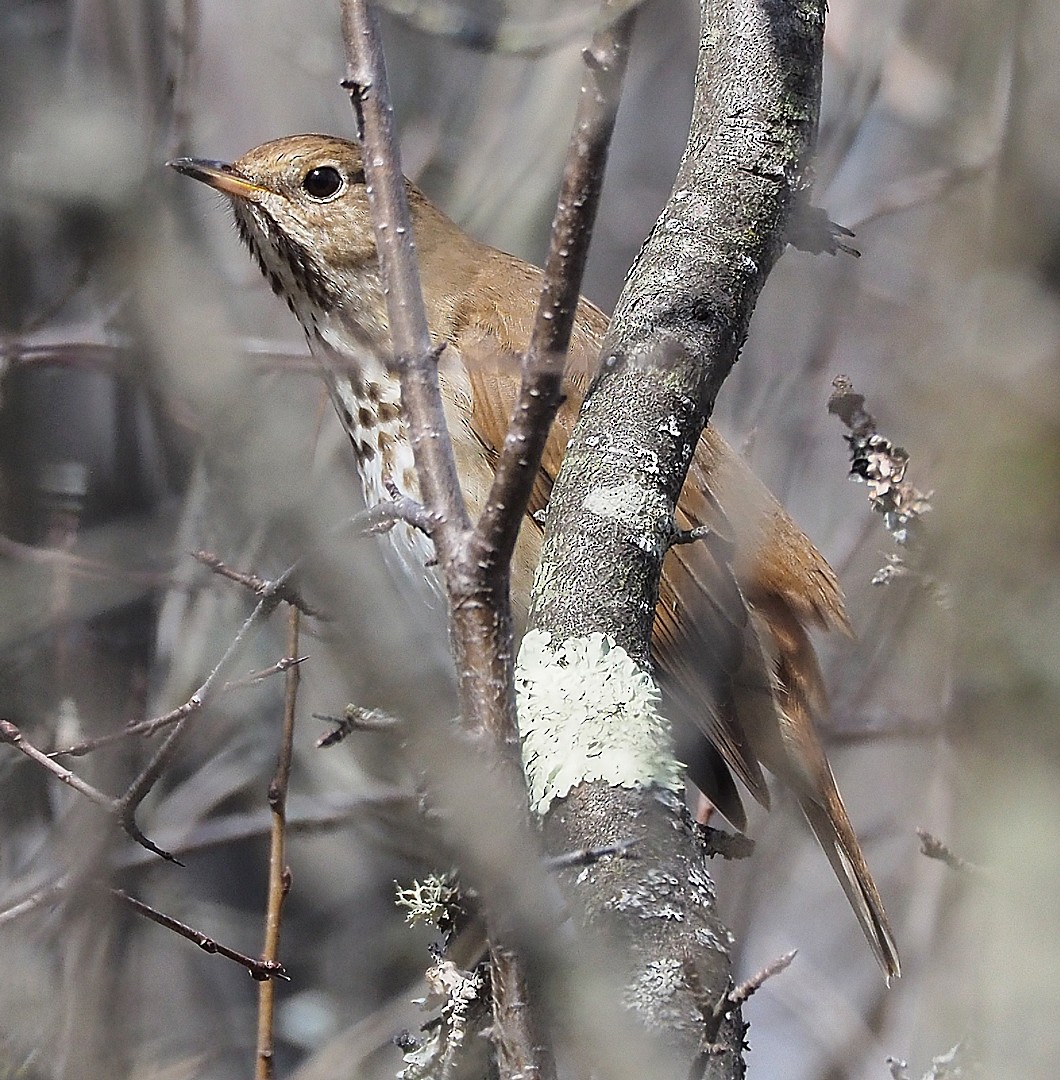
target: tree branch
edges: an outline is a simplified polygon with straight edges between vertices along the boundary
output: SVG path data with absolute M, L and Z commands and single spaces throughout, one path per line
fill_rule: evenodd
M 271 816 L 270 847 L 265 935 L 261 958 L 264 963 L 279 965 L 280 936 L 283 908 L 291 886 L 291 874 L 286 862 L 287 816 L 287 798 L 293 758 L 293 743 L 298 689 L 300 680 L 300 666 L 294 665 L 288 669 L 286 677 L 282 730 L 275 772 L 269 787 L 268 798 Z M 270 1080 L 274 1074 L 274 1039 L 275 987 L 270 979 L 260 983 L 258 999 L 258 1022 L 255 1073 L 257 1080 Z M 298 652 L 300 633 L 300 610 L 292 605 L 288 612 L 288 652 L 293 655 Z
M 448 436 L 437 376 L 436 354 L 432 346 L 414 252 L 415 245 L 394 129 L 393 118 L 377 21 L 366 0 L 342 0 L 342 18 L 347 67 L 343 88 L 348 90 L 365 147 L 364 169 L 382 276 L 386 283 L 390 332 L 401 381 L 402 396 L 424 502 L 428 509 L 439 513 L 450 527 L 435 537 L 442 563 L 449 560 L 461 533 L 471 529 Z
M 785 245 L 789 215 L 807 185 L 818 116 L 825 3 L 794 5 L 778 0 L 703 0 L 700 57 L 690 135 L 670 198 L 628 277 L 606 338 L 600 371 L 589 392 L 552 495 L 538 590 L 533 599 L 529 625 L 558 648 L 602 634 L 647 671 L 660 570 L 685 472 L 721 385 L 739 354 L 759 292 Z M 658 978 L 661 965 L 680 972 L 686 951 L 697 957 L 698 976 L 712 1000 L 721 1000 L 731 981 L 724 929 L 713 912 L 711 888 L 684 827 L 674 828 L 684 809 L 678 800 L 657 800 L 647 788 L 620 788 L 598 782 L 581 785 L 554 806 L 546 821 L 549 850 L 599 846 L 612 838 L 616 820 L 638 841 L 636 862 L 614 860 L 579 878 L 576 894 L 590 916 L 606 922 L 629 950 L 628 999 L 649 1026 L 666 1031 L 687 1062 L 697 1061 L 698 1035 L 674 1020 L 684 1007 L 694 1011 L 687 978 Z M 725 1053 L 712 1053 L 703 1064 L 708 1077 L 739 1076 L 743 1025 L 735 1008 L 718 1032 Z M 612 721 L 626 736 L 636 723 L 657 743 L 654 711 L 632 692 L 629 713 Z M 630 493 L 617 512 L 604 512 L 605 496 L 620 489 Z M 606 648 L 585 648 L 586 655 L 609 661 Z M 614 897 L 640 898 L 622 908 Z
M 523 368 L 523 380 L 514 414 L 496 467 L 495 478 L 480 521 L 475 542 L 485 552 L 491 551 L 507 564 L 511 557 L 550 429 L 561 400 L 561 384 L 598 205 L 627 62 L 634 15 L 629 13 L 596 34 L 584 55 L 586 68 L 551 231 L 542 291 Z
M 446 432 L 414 260 L 403 182 L 393 142 L 392 120 L 377 32 L 363 0 L 345 0 L 343 24 L 347 50 L 347 81 L 364 145 L 367 185 L 383 275 L 387 283 L 390 326 L 401 377 L 403 404 L 426 508 L 440 517 L 433 534 L 450 604 L 452 639 L 464 725 L 474 735 L 485 735 L 489 744 L 483 764 L 511 818 L 490 845 L 477 844 L 483 854 L 492 845 L 496 864 L 499 838 L 509 834 L 508 865 L 476 866 L 497 888 L 483 890 L 492 916 L 514 906 L 511 925 L 525 942 L 552 928 L 542 892 L 514 886 L 521 860 L 514 852 L 535 850 L 530 836 L 516 718 L 508 566 L 559 397 L 562 363 L 568 345 L 614 116 L 631 21 L 594 41 L 592 66 L 581 105 L 555 221 L 544 292 L 524 370 L 523 386 L 486 509 L 475 531 L 470 528 Z M 553 1076 L 554 1064 L 529 1007 L 527 978 L 518 953 L 500 946 L 496 920 L 491 917 L 497 1045 L 501 1075 Z

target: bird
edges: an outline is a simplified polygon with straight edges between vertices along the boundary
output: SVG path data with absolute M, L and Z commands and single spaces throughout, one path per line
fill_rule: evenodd
M 735 451 L 708 423 L 697 445 L 675 513 L 674 526 L 704 539 L 671 547 L 663 565 L 651 648 L 668 713 L 680 730 L 706 738 L 724 768 L 700 767 L 691 777 L 732 824 L 743 830 L 747 822 L 733 776 L 766 809 L 771 801 L 763 769 L 792 792 L 837 877 L 887 981 L 901 973 L 898 951 L 882 901 L 841 797 L 815 725 L 828 709 L 825 684 L 809 633 L 811 629 L 851 631 L 833 569 Z M 390 498 L 395 490 L 415 497 L 418 490 L 397 375 L 387 362 L 392 346 L 360 145 L 334 136 L 307 133 L 265 142 L 231 163 L 181 157 L 167 164 L 225 195 L 233 211 L 238 232 L 274 292 L 285 301 L 302 326 L 354 452 L 365 500 L 370 505 Z M 528 342 L 543 279 L 540 268 L 474 240 L 406 179 L 406 188 L 430 333 L 440 352 L 439 379 L 462 487 L 472 514 L 483 507 L 520 382 L 520 355 Z M 512 607 L 517 622 L 525 617 L 543 533 L 542 518 L 609 322 L 600 309 L 582 297 L 578 303 L 564 377 L 564 396 L 548 440 L 511 567 Z M 412 528 L 397 527 L 390 548 L 406 571 L 423 579 L 431 553 L 429 540 Z

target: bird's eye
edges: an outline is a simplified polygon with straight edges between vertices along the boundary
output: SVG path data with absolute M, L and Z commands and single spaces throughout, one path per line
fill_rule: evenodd
M 320 166 L 310 170 L 303 179 L 302 184 L 303 189 L 309 197 L 317 201 L 326 201 L 338 195 L 344 187 L 344 181 L 340 172 L 334 166 Z

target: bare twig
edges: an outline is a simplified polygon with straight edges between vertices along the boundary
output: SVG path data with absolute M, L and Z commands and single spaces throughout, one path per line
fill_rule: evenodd
M 41 547 L 16 541 L 0 533 L 0 557 L 7 558 L 30 564 L 61 568 L 67 571 L 72 579 L 80 578 L 88 580 L 112 580 L 142 585 L 147 588 L 180 588 L 168 572 L 130 568 L 53 547 Z
M 917 828 L 916 832 L 921 842 L 921 853 L 927 857 L 941 861 L 958 873 L 973 878 L 984 881 L 994 881 L 994 876 L 989 868 L 972 862 L 958 855 L 940 839 L 923 828 Z
M 110 895 L 141 915 L 193 942 L 206 952 L 221 955 L 246 968 L 255 980 L 289 979 L 282 965 L 276 962 L 259 960 L 223 945 L 202 932 L 163 913 L 117 888 L 111 888 Z
M 548 857 L 544 862 L 551 871 L 588 866 L 609 857 L 628 858 L 634 857 L 633 850 L 637 843 L 636 839 L 625 839 L 614 843 L 594 848 L 585 848 Z
M 791 964 L 797 954 L 797 950 L 791 950 L 772 961 L 750 978 L 733 989 L 727 996 L 728 1003 L 725 1012 L 744 1003 L 769 979 L 783 971 Z
M 335 804 L 315 805 L 287 814 L 286 833 L 314 833 L 344 825 L 363 817 L 364 812 L 415 809 L 420 801 L 417 793 L 395 788 L 351 798 Z M 172 839 L 167 841 L 168 832 L 161 829 L 159 839 L 176 856 L 185 856 L 263 837 L 271 832 L 271 817 L 259 812 L 234 814 L 201 822 L 190 831 L 182 825 L 172 829 Z M 0 911 L 0 927 L 56 899 L 80 878 L 65 873 L 41 885 Z M 154 861 L 154 853 L 137 848 L 111 853 L 108 870 L 123 870 L 140 868 Z
M 903 213 L 922 205 L 937 203 L 961 186 L 973 183 L 997 165 L 997 154 L 991 153 L 982 160 L 955 167 L 938 167 L 910 176 L 905 176 L 891 184 L 880 193 L 874 206 L 851 224 L 858 229 L 889 216 Z
M 251 572 L 238 571 L 228 567 L 216 554 L 203 550 L 192 553 L 194 558 L 215 573 L 245 587 L 258 597 L 275 596 L 279 600 L 294 606 L 307 616 L 313 617 L 319 614 L 307 604 L 290 582 L 293 569 L 289 568 L 278 580 L 271 581 Z
M 700 1013 L 703 1023 L 701 1056 L 708 1056 L 723 1051 L 726 1047 L 716 1045 L 716 1040 L 722 1024 L 726 1017 L 741 1006 L 770 978 L 785 970 L 797 955 L 796 949 L 780 956 L 743 983 L 734 987 L 715 1001 L 711 1001 L 692 956 L 687 954 L 683 961 L 683 970 L 693 1001 Z
M 255 685 L 277 674 L 286 673 L 303 664 L 310 658 L 307 654 L 300 656 L 285 656 L 273 664 L 267 667 L 251 673 L 244 677 L 226 682 L 219 692 L 219 695 L 233 690 Z M 292 609 L 304 614 L 296 605 L 292 605 Z
M 222 683 L 223 677 L 234 664 L 252 630 L 265 620 L 282 601 L 280 593 L 289 575 L 285 573 L 273 582 L 273 589 L 261 599 L 241 627 L 217 664 L 197 691 L 188 702 L 189 710 L 177 723 L 153 758 L 133 782 L 119 801 L 116 808 L 122 828 L 138 842 L 168 860 L 175 861 L 170 854 L 157 847 L 145 838 L 135 822 L 135 811 L 153 787 L 175 754 L 186 731 L 191 716 L 213 697 Z
M 0 742 L 10 745 L 49 772 L 60 782 L 67 785 L 92 802 L 111 813 L 117 812 L 117 800 L 105 794 L 69 770 L 64 768 L 45 753 L 26 740 L 19 728 L 9 720 L 0 718 Z
M 148 737 L 163 729 L 172 725 L 198 711 L 203 707 L 203 700 L 196 694 L 183 704 L 168 712 L 147 720 L 128 725 L 120 730 L 51 751 L 48 756 L 54 758 L 83 756 L 96 750 L 125 740 L 131 737 L 141 736 Z
M 202 708 L 203 702 L 200 696 L 193 695 L 191 699 L 169 712 L 156 717 L 130 724 L 120 730 L 51 751 L 48 756 L 54 759 L 66 756 L 81 756 L 136 736 L 149 737 Z M 216 693 L 217 698 L 235 690 L 256 684 L 276 674 L 283 673 L 293 666 L 303 664 L 309 657 L 284 657 L 270 666 L 251 673 L 244 677 L 226 682 Z
M 278 964 L 283 905 L 291 887 L 291 877 L 285 855 L 287 798 L 293 753 L 293 741 L 300 667 L 295 664 L 287 670 L 282 729 L 276 769 L 269 787 L 268 799 L 272 822 L 270 848 L 266 924 L 262 962 Z M 266 980 L 259 987 L 259 1001 L 255 1075 L 257 1080 L 271 1080 L 273 1069 L 275 986 L 271 980 Z M 290 655 L 296 654 L 299 646 L 300 610 L 293 606 L 289 609 L 287 649 Z
M 410 217 L 393 127 L 393 114 L 386 82 L 385 66 L 376 18 L 366 0 L 342 0 L 342 17 L 347 66 L 343 87 L 348 90 L 365 146 L 364 162 L 367 191 L 376 234 L 376 244 L 383 278 L 387 284 L 388 315 L 395 356 L 399 365 L 403 402 L 425 506 L 450 527 L 435 539 L 444 565 L 461 534 L 471 529 L 447 432 L 438 381 L 436 355 L 432 347 L 415 256 Z
M 401 718 L 395 717 L 381 710 L 363 708 L 351 704 L 346 707 L 343 717 L 332 717 L 314 713 L 314 718 L 335 724 L 336 728 L 318 739 L 316 745 L 321 748 L 336 745 L 341 742 L 354 731 L 370 731 L 391 730 L 401 726 L 404 722 Z
M 55 880 L 36 890 L 29 895 L 5 908 L 0 911 L 0 927 L 57 899 L 68 887 L 70 880 L 70 875 L 63 874 Z
M 586 68 L 550 235 L 542 291 L 524 364 L 520 395 L 497 463 L 494 481 L 474 540 L 483 555 L 509 562 L 536 477 L 552 421 L 559 406 L 564 365 L 579 302 L 582 281 L 605 172 L 609 146 L 618 109 L 634 20 L 634 13 L 629 13 L 598 33 L 585 53 Z
M 712 534 L 712 528 L 708 525 L 702 525 L 689 529 L 676 529 L 670 539 L 670 546 L 676 546 L 693 543 L 707 538 Z
M 391 481 L 385 479 L 384 483 L 390 494 L 390 501 L 377 503 L 354 518 L 354 523 L 363 530 L 364 534 L 373 534 L 373 532 L 384 532 L 397 522 L 403 522 L 422 532 L 425 536 L 432 537 L 441 520 L 438 514 L 433 514 L 421 503 L 403 493 L 400 488 Z

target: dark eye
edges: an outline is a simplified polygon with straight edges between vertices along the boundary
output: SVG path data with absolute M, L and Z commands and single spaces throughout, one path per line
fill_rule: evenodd
M 303 189 L 313 200 L 325 201 L 335 196 L 342 190 L 344 183 L 341 173 L 335 168 L 331 166 L 322 166 L 311 169 L 305 176 L 302 182 Z

